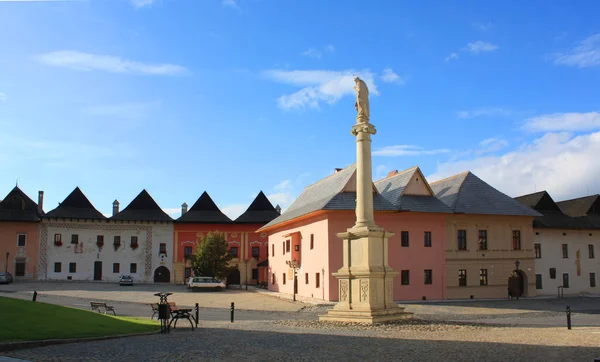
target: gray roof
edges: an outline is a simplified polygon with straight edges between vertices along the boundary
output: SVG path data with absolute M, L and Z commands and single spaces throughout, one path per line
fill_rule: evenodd
M 535 193 L 521 196 L 514 199 L 530 207 L 535 210 L 540 212 L 543 215 L 535 217 L 533 223 L 534 228 L 576 229 L 594 229 L 599 227 L 595 223 L 586 216 L 578 217 L 572 217 L 563 213 L 551 197 L 546 191 L 541 191 Z
M 355 210 L 356 206 L 356 192 L 344 192 L 344 189 L 356 171 L 356 165 L 354 164 L 335 173 L 320 181 L 305 188 L 301 194 L 287 209 L 284 213 L 267 224 L 263 227 L 270 227 L 319 210 Z M 377 193 L 374 194 L 374 210 L 387 210 L 392 211 L 396 210 L 395 206 Z
M 414 167 L 375 182 L 375 185 L 381 196 L 394 205 L 397 211 L 427 212 L 444 213 L 452 213 L 451 209 L 437 198 L 433 196 L 402 195 L 407 185 L 415 173 L 420 172 L 419 167 Z M 427 182 L 424 177 L 423 178 L 424 182 Z
M 39 222 L 41 219 L 38 210 L 38 205 L 16 186 L 15 186 L 7 196 L 2 200 L 0 200 L 0 221 L 26 221 Z
M 68 195 L 66 199 L 56 208 L 50 211 L 43 216 L 45 218 L 66 218 L 89 219 L 93 219 L 106 220 L 106 217 L 96 209 L 77 186 L 72 193 Z
M 541 216 L 541 214 L 497 190 L 485 182 L 469 171 L 457 175 L 429 184 L 436 195 L 436 196 L 456 213 L 526 216 Z
M 600 214 L 600 195 L 596 194 L 597 195 L 592 195 L 558 202 L 557 204 L 561 209 L 564 213 L 574 217 L 581 216 L 586 216 L 590 214 Z
M 144 189 L 138 195 L 127 207 L 120 212 L 110 218 L 112 220 L 141 221 L 170 222 L 174 220 L 163 211 L 146 190 Z

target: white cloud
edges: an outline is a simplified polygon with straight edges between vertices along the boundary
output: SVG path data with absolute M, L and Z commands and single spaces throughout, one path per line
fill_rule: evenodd
M 134 6 L 138 8 L 145 7 L 150 5 L 155 1 L 153 0 L 131 0 L 131 2 Z
M 445 61 L 448 62 L 453 60 L 457 60 L 459 57 L 457 53 L 455 52 L 452 53 L 445 58 Z
M 488 23 L 474 23 L 473 26 L 477 29 L 484 32 L 490 30 L 492 27 L 492 23 L 490 22 L 486 22 Z
M 241 12 L 241 9 L 236 0 L 222 0 L 221 2 L 223 6 L 229 7 L 236 10 Z
M 378 180 L 382 179 L 387 175 L 389 168 L 385 165 L 378 165 L 375 169 L 375 171 L 374 180 Z
M 381 148 L 373 152 L 373 155 L 378 156 L 403 156 L 426 155 L 432 155 L 436 154 L 447 153 L 451 151 L 448 149 L 436 149 L 428 150 L 418 146 L 410 145 L 395 145 Z
M 476 42 L 471 42 L 467 44 L 466 48 L 462 49 L 472 54 L 478 54 L 484 52 L 489 52 L 497 50 L 499 47 L 496 45 L 492 44 L 488 42 L 480 41 L 474 41 Z
M 391 83 L 404 84 L 404 80 L 390 68 L 385 68 L 382 73 L 381 77 L 384 82 Z
M 554 54 L 554 63 L 558 65 L 575 66 L 581 68 L 599 66 L 600 64 L 600 33 L 591 36 L 582 41 L 575 47 L 567 52 Z
M 180 217 L 181 215 L 181 208 L 164 208 L 163 211 L 173 218 L 176 219 Z
M 278 184 L 273 188 L 276 190 L 286 190 L 292 188 L 292 181 L 290 180 L 284 180 Z
M 499 150 L 508 146 L 508 141 L 503 139 L 495 138 L 489 138 L 479 142 L 480 149 L 476 151 L 476 154 L 480 155 L 482 154 L 495 152 Z
M 183 75 L 188 73 L 188 70 L 184 67 L 172 64 L 150 64 L 134 61 L 122 59 L 114 56 L 93 54 L 76 51 L 59 51 L 42 54 L 36 58 L 44 64 L 54 66 L 67 68 L 82 71 L 91 71 L 95 70 L 113 73 L 123 73 L 149 75 Z
M 539 116 L 527 119 L 524 126 L 526 130 L 537 132 L 564 131 L 588 131 L 600 129 L 600 112 L 588 112 L 586 113 L 558 113 Z
M 232 204 L 226 205 L 222 207 L 219 207 L 221 211 L 231 219 L 234 220 L 239 217 L 242 213 L 246 211 L 249 206 L 249 202 L 248 204 Z
M 91 115 L 98 116 L 116 117 L 130 119 L 138 119 L 146 117 L 150 112 L 160 106 L 161 102 L 154 102 L 128 103 L 119 104 L 101 105 L 89 107 L 84 110 Z
M 476 109 L 470 110 L 465 110 L 457 112 L 457 118 L 469 118 L 484 117 L 503 116 L 507 116 L 512 113 L 508 110 L 500 108 L 480 108 Z
M 302 56 L 306 56 L 312 58 L 320 59 L 322 57 L 322 53 L 319 51 L 313 48 L 311 48 L 301 53 Z
M 263 75 L 275 81 L 286 84 L 303 87 L 297 92 L 279 97 L 277 100 L 279 106 L 284 109 L 305 108 L 303 107 L 318 108 L 321 102 L 333 104 L 340 100 L 343 96 L 356 94 L 353 88 L 355 86 L 354 77 L 358 76 L 365 81 L 369 89 L 370 94 L 375 95 L 379 94 L 374 81 L 374 74 L 367 70 L 359 71 L 349 70 L 341 71 L 319 70 L 281 70 L 277 69 L 263 72 Z
M 0 102 L 2 102 L 6 100 L 6 98 L 7 98 L 5 93 L 0 92 Z
M 498 156 L 487 156 L 439 164 L 436 171 L 433 175 L 428 176 L 428 180 L 432 182 L 467 170 L 471 171 L 479 177 L 502 192 L 514 197 L 546 189 L 556 200 L 585 196 L 589 187 L 589 193 L 600 193 L 600 163 L 596 161 L 600 151 L 600 131 L 577 136 L 567 133 L 548 133 L 543 136 L 523 145 L 517 149 Z
M 326 51 L 331 52 L 331 53 L 335 51 L 335 47 L 333 45 L 329 44 L 326 48 Z

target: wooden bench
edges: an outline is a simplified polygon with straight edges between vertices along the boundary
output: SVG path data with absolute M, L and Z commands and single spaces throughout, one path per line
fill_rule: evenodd
M 95 310 L 99 312 L 97 313 L 102 313 L 102 308 L 104 314 L 107 314 L 107 312 L 112 312 L 116 317 L 116 314 L 114 310 L 114 307 L 108 305 L 104 302 L 90 302 L 92 312 L 93 311 Z
M 158 314 L 159 303 L 151 303 L 150 305 L 152 309 L 153 314 L 152 314 L 151 318 L 152 320 L 154 316 Z M 170 311 L 170 314 L 174 313 L 172 312 L 178 309 L 176 303 L 172 302 L 168 302 Z

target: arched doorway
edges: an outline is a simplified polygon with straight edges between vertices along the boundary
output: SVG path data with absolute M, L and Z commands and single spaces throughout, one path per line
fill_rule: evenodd
M 169 283 L 170 281 L 170 273 L 169 269 L 164 266 L 160 266 L 155 270 L 154 275 L 154 282 L 165 283 Z
M 240 280 L 241 280 L 239 268 L 238 270 L 237 268 L 231 272 L 227 277 L 227 284 L 230 285 L 240 285 Z
M 510 298 L 517 298 L 524 296 L 528 296 L 527 283 L 527 275 L 521 270 L 514 270 L 508 280 L 508 293 Z

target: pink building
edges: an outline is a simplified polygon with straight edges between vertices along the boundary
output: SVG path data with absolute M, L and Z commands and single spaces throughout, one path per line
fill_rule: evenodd
M 344 169 L 337 169 L 334 174 L 306 188 L 303 192 L 283 214 L 257 231 L 269 234 L 269 289 L 290 294 L 294 293 L 294 270 L 287 264 L 295 259 L 299 265 L 297 272 L 296 293 L 301 296 L 332 301 L 338 301 L 338 280 L 333 274 L 342 267 L 342 240 L 335 235 L 353 226 L 355 221 L 356 177 L 356 166 L 352 165 Z M 435 197 L 418 166 L 402 172 L 392 172 L 386 178 L 375 183 L 373 187 L 376 224 L 395 234 L 389 240 L 389 265 L 399 273 L 395 280 L 394 299 L 401 300 L 445 299 L 445 277 L 446 216 L 453 211 Z

